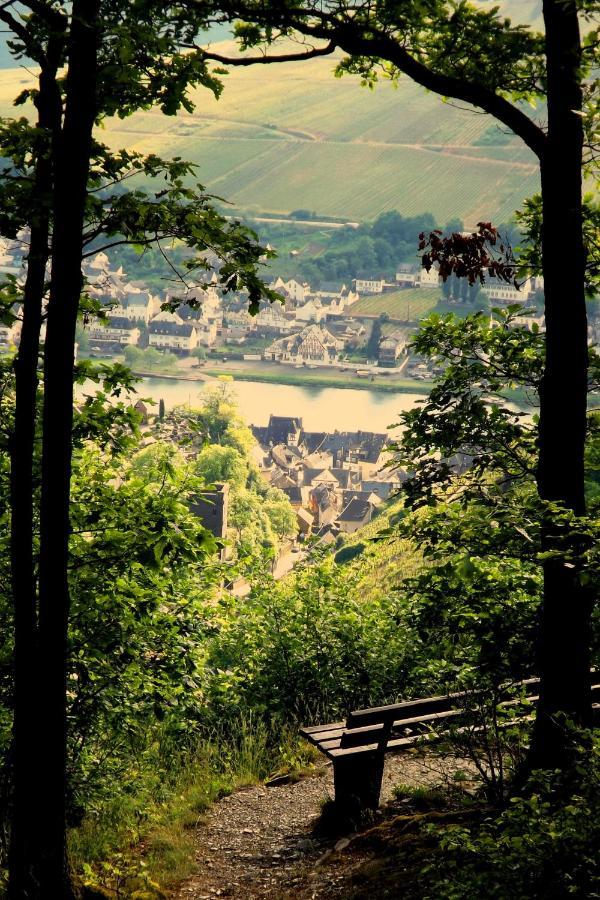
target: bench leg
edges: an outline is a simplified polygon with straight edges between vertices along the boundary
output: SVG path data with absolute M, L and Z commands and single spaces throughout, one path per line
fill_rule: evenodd
M 340 815 L 358 822 L 366 811 L 375 811 L 379 805 L 384 765 L 384 754 L 376 750 L 371 753 L 337 759 L 333 763 L 334 775 L 335 803 L 336 809 Z

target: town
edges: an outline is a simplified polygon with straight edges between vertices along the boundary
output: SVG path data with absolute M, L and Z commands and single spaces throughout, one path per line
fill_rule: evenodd
M 366 379 L 376 372 L 423 380 L 435 374 L 423 361 L 409 352 L 408 342 L 418 322 L 419 298 L 433 298 L 433 310 L 460 309 L 461 298 L 452 296 L 451 289 L 442 284 L 436 269 L 428 271 L 417 265 L 399 265 L 393 284 L 379 278 L 356 278 L 348 285 L 342 282 L 322 282 L 315 290 L 306 282 L 269 275 L 263 279 L 281 299 L 281 303 L 264 303 L 255 317 L 248 312 L 247 296 L 243 292 L 223 294 L 218 279 L 219 260 L 207 258 L 211 269 L 206 284 L 181 290 L 166 286 L 162 291 L 151 290 L 141 278 L 132 279 L 122 266 L 114 266 L 105 252 L 99 252 L 85 261 L 86 292 L 98 311 L 98 315 L 89 315 L 79 333 L 79 351 L 98 357 L 124 354 L 134 369 L 144 371 L 144 351 L 151 350 L 201 366 L 206 360 L 242 360 L 249 364 L 274 363 L 281 367 L 338 369 Z M 530 278 L 519 288 L 492 279 L 482 285 L 477 295 L 486 307 L 518 303 L 524 306 L 522 324 L 544 330 L 544 317 L 535 301 L 544 290 L 541 278 Z M 4 239 L 0 248 L 0 274 L 18 281 L 22 276 L 26 234 L 15 241 Z M 0 324 L 0 350 L 19 345 L 20 318 L 15 305 L 13 320 Z M 590 318 L 590 344 L 597 339 L 598 323 Z M 417 313 L 411 318 L 410 298 Z

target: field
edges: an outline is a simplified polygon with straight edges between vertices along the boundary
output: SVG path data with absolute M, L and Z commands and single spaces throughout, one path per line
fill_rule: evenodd
M 393 319 L 397 319 L 404 322 L 417 321 L 439 306 L 443 294 L 439 288 L 413 288 L 392 292 L 388 292 L 378 295 L 364 296 L 350 308 L 351 316 L 368 315 L 380 315 L 386 313 Z
M 227 77 L 223 96 L 218 102 L 206 92 L 198 96 L 196 112 L 173 121 L 149 111 L 126 121 L 111 123 L 106 134 L 111 144 L 167 154 L 178 154 L 199 164 L 199 180 L 241 209 L 285 213 L 302 206 L 326 216 L 340 216 L 353 220 L 368 220 L 387 209 L 398 208 L 405 216 L 430 210 L 441 223 L 458 214 L 471 226 L 482 218 L 506 221 L 526 196 L 539 188 L 535 159 L 514 140 L 503 146 L 473 146 L 495 126 L 489 118 L 459 110 L 404 80 L 397 89 L 385 83 L 372 92 L 362 89 L 355 78 L 332 78 L 333 60 L 324 59 L 266 69 L 233 70 Z
M 383 82 L 373 92 L 362 88 L 355 77 L 333 78 L 334 58 L 322 58 L 308 62 L 233 70 L 223 79 L 226 87 L 219 102 L 208 91 L 196 92 L 196 111 L 165 118 L 158 110 L 146 110 L 126 120 L 110 120 L 98 136 L 111 145 L 171 156 L 179 155 L 198 164 L 198 180 L 242 211 L 286 213 L 299 207 L 350 220 L 370 220 L 386 209 L 398 209 L 404 216 L 430 210 L 441 224 L 458 215 L 471 227 L 480 219 L 506 221 L 524 198 L 539 189 L 535 158 L 513 137 L 502 135 L 489 117 L 456 108 L 403 79 L 397 89 Z M 9 102 L 32 81 L 24 68 L 0 71 L 0 113 L 14 115 Z M 221 44 L 220 50 L 231 50 L 231 45 Z

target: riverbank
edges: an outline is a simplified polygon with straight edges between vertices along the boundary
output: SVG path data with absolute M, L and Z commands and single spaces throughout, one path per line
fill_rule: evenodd
M 197 382 L 207 382 L 220 377 L 232 378 L 237 381 L 262 383 L 301 387 L 349 389 L 384 393 L 427 394 L 433 388 L 433 381 L 402 377 L 393 369 L 384 369 L 366 376 L 357 376 L 354 369 L 336 370 L 323 366 L 294 369 L 276 363 L 241 360 L 210 360 L 200 365 L 191 358 L 183 358 L 173 367 L 147 369 L 133 367 L 131 372 L 138 377 Z M 111 360 L 123 362 L 123 357 L 114 356 Z
M 360 377 L 347 373 L 311 372 L 313 371 L 290 372 L 280 367 L 277 371 L 266 371 L 258 367 L 253 369 L 243 370 L 235 368 L 208 368 L 203 370 L 205 374 L 213 377 L 226 376 L 238 381 L 247 381 L 303 387 L 311 387 L 364 390 L 388 393 L 401 393 L 420 394 L 430 392 L 434 382 L 409 379 L 386 378 L 381 376 Z

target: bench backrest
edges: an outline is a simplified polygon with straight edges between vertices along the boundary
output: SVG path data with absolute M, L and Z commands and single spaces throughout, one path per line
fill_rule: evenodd
M 346 729 L 353 729 L 376 725 L 386 726 L 392 723 L 397 723 L 405 719 L 447 713 L 462 709 L 477 696 L 479 692 L 472 692 L 462 691 L 443 695 L 402 702 L 378 707 L 356 710 L 349 713 L 345 725 Z M 501 689 L 500 694 L 508 698 L 513 692 L 520 691 L 530 696 L 536 694 L 540 683 L 539 678 L 529 678 L 505 687 Z M 592 684 L 600 680 L 600 674 L 595 670 L 591 670 L 590 677 Z
M 483 725 L 477 724 L 464 726 L 464 722 L 469 720 L 473 705 L 474 692 L 457 692 L 443 696 L 432 697 L 351 712 L 346 721 L 317 726 L 309 726 L 301 729 L 302 735 L 333 760 L 356 753 L 396 751 L 414 745 L 417 741 L 435 739 L 450 727 L 455 727 L 458 732 L 474 728 L 477 732 Z M 525 722 L 533 718 L 531 709 L 538 701 L 539 678 L 532 678 L 506 687 L 499 704 L 508 712 L 512 710 L 512 715 L 505 724 L 515 721 Z M 600 673 L 593 669 L 590 674 L 594 716 L 595 721 L 600 717 Z

